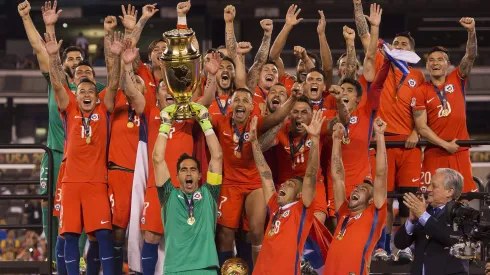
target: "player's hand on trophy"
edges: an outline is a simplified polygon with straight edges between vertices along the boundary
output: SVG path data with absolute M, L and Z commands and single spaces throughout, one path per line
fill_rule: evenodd
M 252 46 L 250 42 L 240 42 L 237 44 L 237 48 L 236 50 L 237 54 L 244 55 L 248 53 L 252 50 Z
M 142 16 L 140 17 L 147 19 L 151 18 L 155 13 L 159 11 L 160 10 L 156 8 L 157 3 L 152 4 L 146 5 L 142 8 Z
M 51 1 L 46 1 L 44 6 L 41 7 L 42 14 L 44 22 L 46 26 L 53 25 L 56 23 L 62 11 L 63 10 L 60 10 L 56 11 L 57 5 L 57 1 L 54 1 L 53 5 L 51 5 Z
M 226 23 L 232 23 L 234 20 L 236 13 L 235 7 L 231 5 L 229 5 L 225 7 L 224 12 L 224 19 Z
M 173 116 L 177 109 L 177 105 L 175 104 L 171 104 L 173 105 L 168 106 L 161 111 L 160 113 L 160 117 L 162 121 L 162 124 L 167 124 L 171 125 L 173 122 Z
M 178 17 L 185 17 L 186 15 L 189 11 L 191 7 L 191 3 L 190 0 L 189 1 L 183 2 L 178 3 L 176 9 L 177 9 L 177 13 Z
M 119 19 L 120 17 L 122 23 L 126 30 L 131 31 L 134 29 L 136 24 L 138 11 L 137 11 L 135 6 L 133 6 L 130 4 L 128 4 L 127 12 L 124 6 L 125 5 L 121 5 L 123 16 L 119 16 Z
M 207 131 L 212 129 L 213 128 L 210 120 L 209 119 L 209 113 L 207 108 L 197 103 L 191 102 L 190 105 L 192 112 L 196 114 L 196 119 L 199 123 L 204 133 L 207 134 Z
M 124 41 L 124 51 L 122 54 L 122 58 L 124 63 L 127 64 L 132 64 L 132 63 L 137 57 L 139 52 L 139 48 L 135 48 L 133 44 L 132 46 L 132 42 L 131 39 L 127 39 L 125 40 Z
M 273 21 L 270 19 L 264 19 L 260 21 L 260 24 L 262 28 L 264 31 L 265 35 L 271 36 L 270 35 L 272 34 L 273 26 Z

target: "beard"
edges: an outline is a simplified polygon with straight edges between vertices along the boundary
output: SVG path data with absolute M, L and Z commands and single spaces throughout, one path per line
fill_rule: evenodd
M 217 84 L 220 89 L 224 91 L 225 94 L 231 94 L 231 91 L 234 90 L 234 80 L 233 78 L 231 82 L 230 80 L 230 84 L 228 88 L 226 88 L 222 86 L 220 81 L 217 81 Z
M 68 77 L 72 79 L 74 78 L 74 76 L 70 68 L 69 67 L 65 67 L 65 68 L 64 70 Z

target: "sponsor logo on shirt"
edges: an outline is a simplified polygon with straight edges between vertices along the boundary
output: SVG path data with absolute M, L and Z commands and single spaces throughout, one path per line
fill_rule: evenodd
M 454 85 L 452 84 L 447 84 L 444 88 L 445 92 L 450 93 L 454 92 Z
M 350 123 L 351 124 L 356 124 L 358 121 L 358 117 L 357 116 L 353 116 L 352 118 L 351 116 Z
M 413 78 L 411 79 L 409 79 L 408 82 L 409 86 L 413 88 L 415 87 L 417 83 L 416 82 Z
M 144 216 L 143 218 L 142 216 L 141 220 L 141 224 L 145 224 L 146 221 Z

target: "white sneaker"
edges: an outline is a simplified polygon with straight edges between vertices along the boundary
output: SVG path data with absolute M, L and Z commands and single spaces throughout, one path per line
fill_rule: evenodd
M 380 248 L 377 248 L 373 255 L 373 260 L 377 260 L 379 259 L 385 261 L 387 261 L 392 258 L 391 257 L 384 249 Z
M 397 261 L 402 264 L 409 263 L 413 261 L 413 255 L 411 250 L 409 247 L 402 250 L 399 250 L 396 256 L 396 261 Z

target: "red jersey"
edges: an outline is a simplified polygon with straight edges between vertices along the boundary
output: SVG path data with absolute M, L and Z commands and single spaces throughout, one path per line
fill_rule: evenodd
M 75 182 L 107 183 L 107 149 L 109 134 L 109 128 L 110 114 L 103 102 L 97 103 L 95 108 L 91 114 L 83 114 L 76 103 L 70 100 L 66 109 L 60 111 L 63 121 L 65 131 L 66 157 L 66 167 L 62 183 Z M 90 135 L 85 135 L 87 130 Z
M 109 162 L 111 162 L 118 166 L 134 170 L 135 166 L 137 148 L 139 137 L 140 118 L 136 113 L 123 94 L 122 90 L 119 89 L 117 98 L 111 118 L 111 131 L 109 149 Z
M 379 209 L 375 207 L 374 203 L 370 204 L 364 211 L 352 217 L 346 200 L 336 214 L 338 221 L 334 236 L 329 248 L 323 274 L 327 275 L 336 274 L 350 274 L 349 272 L 361 275 L 369 275 L 369 270 L 370 260 L 373 249 L 381 235 L 382 230 L 386 223 L 387 210 L 386 203 Z M 339 240 L 339 234 L 343 230 L 343 237 Z
M 291 124 L 289 121 L 280 129 L 275 139 L 276 149 L 276 154 L 278 165 L 280 168 L 280 172 L 278 175 L 278 184 L 282 184 L 287 180 L 296 176 L 303 177 L 305 176 L 310 149 L 311 144 L 311 140 L 308 134 L 301 136 L 294 137 L 290 135 L 291 128 Z M 321 131 L 319 149 L 321 155 L 322 141 L 326 139 L 327 133 L 327 123 L 323 123 Z M 321 169 L 319 169 L 318 180 L 323 180 Z M 293 147 L 294 154 L 292 157 L 291 150 L 292 145 Z M 294 158 L 294 164 L 292 163 Z
M 231 114 L 224 115 L 220 114 L 214 114 L 212 117 L 212 123 L 221 145 L 223 153 L 223 184 L 231 185 L 250 186 L 250 188 L 261 188 L 261 181 L 255 162 L 252 149 L 252 145 L 249 139 L 250 118 L 245 125 L 240 126 L 232 125 L 232 119 Z M 258 116 L 257 129 L 261 129 L 264 116 Z M 242 145 L 240 149 L 240 144 Z
M 194 142 L 192 134 L 192 129 L 194 124 L 194 120 L 187 120 L 185 121 L 175 121 L 169 132 L 165 155 L 165 159 L 170 173 L 172 184 L 177 188 L 181 187 L 177 177 L 177 168 L 176 166 L 178 158 L 184 153 L 193 156 L 193 150 Z M 156 186 L 155 180 L 154 169 L 152 158 L 152 155 L 159 132 L 160 124 L 161 126 L 160 109 L 157 107 L 146 104 L 144 111 L 144 122 L 147 123 L 148 147 L 148 157 L 149 157 L 147 188 Z
M 426 82 L 414 91 L 415 95 L 412 103 L 414 110 L 427 110 L 427 125 L 441 138 L 445 140 L 451 140 L 455 139 L 464 140 L 469 140 L 469 135 L 467 130 L 466 117 L 465 87 L 467 79 L 460 76 L 460 68 L 456 67 L 446 78 L 446 82 L 442 85 L 438 87 L 439 91 L 443 92 L 447 101 L 447 109 L 451 112 L 446 117 L 442 115 L 443 110 L 443 106 L 436 89 L 430 81 Z M 441 148 L 433 146 L 428 146 L 425 150 L 425 154 L 430 154 L 446 156 L 447 152 Z M 466 150 L 470 147 L 459 147 L 458 151 Z
M 141 60 L 138 68 L 136 72 L 136 74 L 140 76 L 144 81 L 146 89 L 145 100 L 146 98 L 146 103 L 150 105 L 151 106 L 155 106 L 156 104 L 156 100 L 158 92 L 158 84 L 160 79 L 156 78 L 153 73 Z
M 361 100 L 358 106 L 362 106 L 366 103 L 367 99 L 367 95 L 369 92 L 370 85 L 371 83 L 366 80 L 363 74 L 357 81 L 361 84 L 363 90 Z M 325 98 L 325 106 L 327 110 L 337 110 L 337 103 L 335 97 L 329 93 Z
M 301 274 L 300 269 L 300 263 L 306 240 L 313 222 L 314 216 L 314 208 L 311 204 L 307 209 L 304 205 L 302 199 L 281 207 L 277 204 L 277 193 L 274 193 L 268 201 L 267 207 L 270 217 L 262 245 L 261 252 L 255 265 L 253 274 L 262 274 L 266 275 L 279 274 Z M 272 230 L 273 234 L 269 234 Z
M 215 115 L 220 114 L 224 115 L 233 113 L 231 107 L 230 109 L 231 101 L 231 96 L 227 95 L 218 95 L 218 92 L 215 92 L 215 98 L 212 102 L 208 108 L 208 111 L 211 116 Z M 264 101 L 261 97 L 254 95 L 253 100 L 253 109 L 251 113 L 251 117 L 252 116 L 258 115 L 257 116 L 261 115 L 261 111 L 259 105 L 260 103 L 264 103 Z
M 280 77 L 279 82 L 280 82 L 284 85 L 289 96 L 291 95 L 291 91 L 292 87 L 296 81 L 296 79 L 295 77 L 288 74 L 289 73 L 284 73 L 283 76 Z
M 400 85 L 403 75 L 402 71 L 393 68 L 393 66 L 391 66 L 383 88 L 380 102 L 379 115 L 387 124 L 386 132 L 389 133 L 407 136 L 411 134 L 414 126 L 411 103 L 413 96 L 413 89 L 421 85 L 425 82 L 424 74 L 419 70 L 410 67 L 410 72 Z M 381 53 L 377 52 L 376 61 L 376 73 L 380 70 L 383 63 L 384 57 Z

